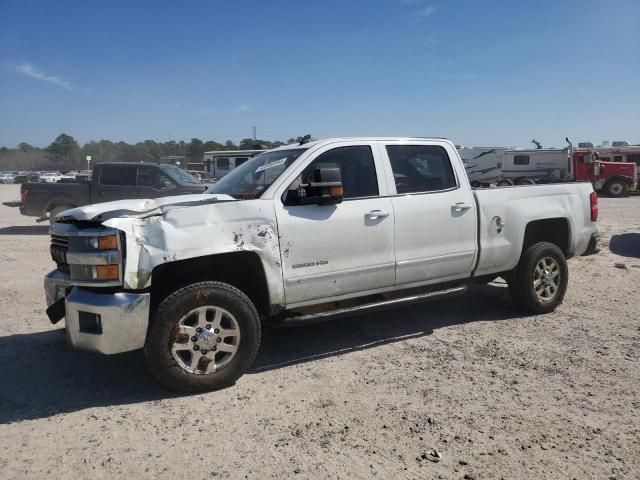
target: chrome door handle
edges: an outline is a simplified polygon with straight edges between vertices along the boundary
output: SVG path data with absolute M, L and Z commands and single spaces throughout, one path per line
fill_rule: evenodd
M 471 208 L 471 205 L 464 202 L 457 202 L 456 204 L 451 207 L 457 212 L 461 212 L 465 210 L 467 210 Z
M 379 210 L 373 210 L 365 214 L 365 218 L 369 219 L 376 220 L 374 219 L 384 218 L 389 216 L 389 213 L 385 211 Z

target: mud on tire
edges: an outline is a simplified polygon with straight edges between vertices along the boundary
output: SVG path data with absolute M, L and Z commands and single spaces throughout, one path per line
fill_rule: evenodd
M 199 392 L 215 390 L 233 385 L 237 379 L 249 369 L 255 358 L 260 344 L 261 326 L 258 314 L 253 304 L 243 292 L 227 284 L 208 281 L 193 284 L 178 290 L 162 301 L 152 316 L 144 350 L 147 363 L 153 375 L 164 386 L 170 389 L 186 392 Z

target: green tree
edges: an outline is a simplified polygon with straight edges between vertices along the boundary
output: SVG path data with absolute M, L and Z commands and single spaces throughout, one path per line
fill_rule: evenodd
M 202 162 L 203 158 L 204 150 L 205 152 L 204 146 L 205 144 L 200 139 L 196 138 L 192 138 L 188 145 L 187 152 L 187 158 L 193 162 Z
M 46 148 L 48 157 L 52 162 L 73 168 L 79 164 L 81 151 L 77 141 L 72 136 L 62 133 Z
M 31 145 L 25 142 L 21 142 L 18 146 L 18 149 L 22 152 L 27 152 L 32 151 L 36 148 Z
M 238 148 L 231 140 L 227 140 L 224 145 L 226 151 L 227 150 L 237 150 Z
M 203 147 L 205 152 L 208 151 L 217 151 L 224 150 L 225 146 L 219 142 L 211 141 L 212 140 L 205 142 Z

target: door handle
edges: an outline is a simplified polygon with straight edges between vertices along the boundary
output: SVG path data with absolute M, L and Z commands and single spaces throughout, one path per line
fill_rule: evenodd
M 365 218 L 373 220 L 388 217 L 389 213 L 385 211 L 379 210 L 373 210 L 365 214 Z
M 471 208 L 471 205 L 467 203 L 463 202 L 457 202 L 456 204 L 452 206 L 453 210 L 457 212 L 461 212 L 467 210 Z

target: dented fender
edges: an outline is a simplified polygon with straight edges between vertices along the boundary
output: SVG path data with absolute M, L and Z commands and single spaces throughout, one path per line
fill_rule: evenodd
M 248 251 L 257 253 L 262 263 L 267 281 L 271 305 L 285 305 L 282 278 L 280 248 L 273 201 L 256 199 L 249 201 L 241 201 L 196 205 L 158 210 L 152 214 L 144 214 L 134 217 L 117 217 L 106 220 L 102 224 L 123 231 L 126 237 L 126 254 L 124 278 L 124 288 L 134 290 L 144 289 L 151 286 L 153 269 L 161 264 L 211 255 Z

